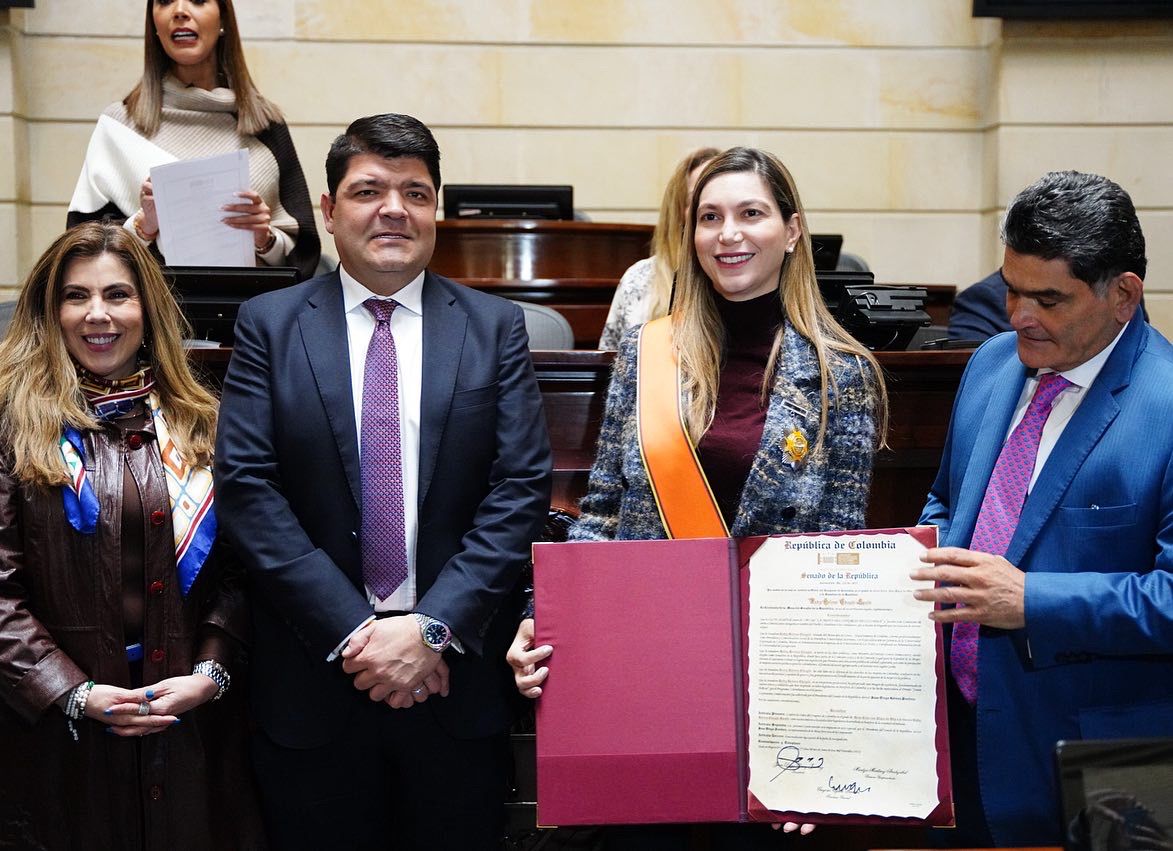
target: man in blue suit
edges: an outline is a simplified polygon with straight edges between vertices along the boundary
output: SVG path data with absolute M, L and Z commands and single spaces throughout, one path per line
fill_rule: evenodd
M 356 120 L 330 147 L 322 212 L 341 260 L 339 270 L 242 306 L 222 400 L 216 463 L 220 524 L 249 569 L 254 626 L 252 705 L 260 729 L 252 746 L 270 836 L 277 848 L 496 849 L 503 832 L 512 683 L 503 657 L 516 623 L 517 601 L 510 598 L 549 508 L 551 459 L 541 404 L 528 350 L 522 311 L 517 306 L 425 271 L 435 245 L 440 152 L 428 128 L 408 115 L 382 115 Z
M 920 521 L 940 526 L 942 547 L 929 552 L 914 577 L 942 583 L 915 596 L 954 605 L 932 615 L 952 627 L 949 678 L 951 739 L 958 812 L 957 845 L 1059 845 L 1061 834 L 1052 753 L 1057 740 L 1167 735 L 1173 731 L 1173 428 L 1173 346 L 1143 320 L 1139 308 L 1146 265 L 1144 239 L 1131 199 L 1123 189 L 1103 177 L 1072 172 L 1049 173 L 1014 198 L 1005 218 L 1003 274 L 1013 332 L 997 335 L 975 352 L 962 380 L 940 469 Z

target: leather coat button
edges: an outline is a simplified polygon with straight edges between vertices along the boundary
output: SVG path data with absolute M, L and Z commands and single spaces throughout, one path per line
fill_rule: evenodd
M 161 663 L 166 659 L 166 652 L 162 649 L 154 649 L 150 655 L 150 661 L 154 663 Z
M 150 518 L 151 525 L 158 527 L 163 525 L 167 516 L 164 511 L 159 508 L 151 513 Z
M 157 580 L 151 583 L 149 587 L 149 593 L 153 596 L 161 596 L 164 590 L 165 586 L 163 581 Z
M 137 434 L 132 434 L 127 437 L 127 443 L 130 449 L 136 450 L 142 446 L 143 440 L 141 435 Z

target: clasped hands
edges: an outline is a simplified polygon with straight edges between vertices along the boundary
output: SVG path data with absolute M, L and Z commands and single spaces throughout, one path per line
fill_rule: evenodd
M 449 669 L 441 654 L 424 645 L 417 621 L 410 615 L 374 620 L 354 634 L 341 654 L 343 671 L 355 675 L 354 688 L 367 692 L 372 701 L 381 701 L 393 708 L 406 708 L 425 701 L 432 695 L 447 696 L 449 692 Z
M 202 673 L 165 679 L 153 685 L 137 689 L 127 689 L 97 683 L 90 692 L 85 711 L 85 717 L 104 723 L 110 733 L 123 737 L 140 737 L 161 732 L 180 722 L 180 715 L 212 699 L 220 689 L 215 682 Z
M 1025 627 L 1025 573 L 1002 557 L 956 547 L 930 548 L 920 558 L 929 565 L 910 572 L 911 579 L 937 582 L 936 587 L 917 590 L 913 593 L 917 600 L 949 604 L 962 604 L 954 608 L 933 610 L 929 616 L 935 621 L 943 623 L 972 622 L 1006 630 L 1019 629 Z

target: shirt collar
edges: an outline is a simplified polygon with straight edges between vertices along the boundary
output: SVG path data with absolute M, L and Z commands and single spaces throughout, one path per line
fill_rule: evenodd
M 1081 388 L 1087 388 L 1095 381 L 1115 347 L 1116 347 L 1128 326 L 1127 323 L 1108 345 L 1093 357 L 1078 366 L 1060 373 L 1062 377 L 1068 380 L 1071 384 Z M 1041 369 L 1036 377 L 1055 370 Z
M 344 312 L 348 313 L 360 308 L 368 298 L 389 298 L 374 293 L 348 273 L 340 263 L 338 268 L 342 287 Z M 400 306 L 417 315 L 422 315 L 422 295 L 423 283 L 426 271 L 422 271 L 417 277 L 391 296 Z

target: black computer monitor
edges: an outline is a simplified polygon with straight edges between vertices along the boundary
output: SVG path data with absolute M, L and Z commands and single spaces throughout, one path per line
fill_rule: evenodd
M 444 219 L 453 220 L 475 218 L 572 220 L 574 216 L 573 201 L 573 187 L 569 185 L 496 185 L 450 184 L 443 187 Z
M 239 306 L 254 296 L 298 283 L 298 270 L 292 267 L 227 267 L 175 266 L 164 268 L 164 275 L 171 284 L 185 316 L 193 328 L 195 340 L 218 343 L 222 346 L 232 346 L 234 341 L 233 330 Z
M 811 234 L 813 262 L 817 271 L 831 271 L 836 270 L 843 243 L 843 236 L 839 234 Z

